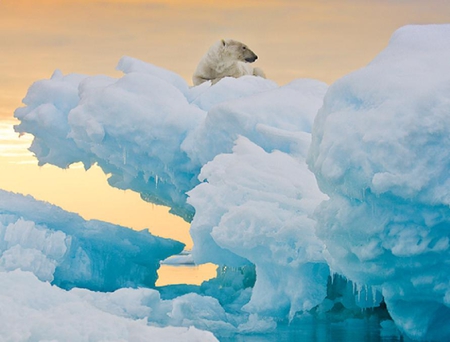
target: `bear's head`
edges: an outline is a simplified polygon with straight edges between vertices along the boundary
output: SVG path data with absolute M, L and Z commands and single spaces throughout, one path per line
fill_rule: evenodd
M 254 52 L 249 49 L 246 45 L 240 42 L 229 39 L 224 41 L 223 38 L 221 42 L 222 44 L 222 48 L 227 56 L 228 57 L 234 60 L 251 63 L 255 61 L 258 57 Z

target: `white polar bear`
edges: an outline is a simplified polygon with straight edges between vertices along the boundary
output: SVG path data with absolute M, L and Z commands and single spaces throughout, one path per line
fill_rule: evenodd
M 258 58 L 256 54 L 249 49 L 246 45 L 240 42 L 229 39 L 230 40 L 224 40 L 222 39 L 214 44 L 202 58 L 193 76 L 193 83 L 195 86 L 210 80 L 214 84 L 224 77 L 233 77 L 237 78 L 246 75 L 254 75 L 266 78 L 264 72 L 259 68 L 254 68 L 247 64 L 253 62 Z

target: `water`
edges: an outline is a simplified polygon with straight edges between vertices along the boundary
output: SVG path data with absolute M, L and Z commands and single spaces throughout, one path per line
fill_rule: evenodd
M 305 320 L 288 324 L 279 324 L 276 330 L 270 333 L 265 334 L 225 336 L 217 336 L 221 342 L 305 342 L 313 341 L 316 342 L 382 342 L 411 341 L 401 336 L 392 321 L 383 321 L 383 327 L 376 315 L 369 318 L 361 319 L 349 319 L 343 322 L 338 322 L 320 321 L 313 319 Z

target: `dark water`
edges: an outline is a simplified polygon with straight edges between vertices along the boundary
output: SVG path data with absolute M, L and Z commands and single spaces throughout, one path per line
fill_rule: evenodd
M 385 321 L 382 328 L 377 318 L 372 318 L 368 319 L 353 319 L 338 323 L 311 321 L 304 321 L 289 325 L 279 325 L 276 331 L 266 334 L 250 335 L 216 336 L 221 342 L 288 342 L 295 341 L 307 342 L 311 341 L 318 342 L 377 342 L 381 341 L 384 342 L 411 341 L 402 337 L 391 321 Z

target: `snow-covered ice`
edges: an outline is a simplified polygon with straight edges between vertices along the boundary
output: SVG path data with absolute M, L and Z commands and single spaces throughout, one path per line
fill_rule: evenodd
M 318 80 L 300 79 L 283 86 L 265 79 L 250 76 L 223 79 L 214 86 L 207 84 L 191 87 L 177 74 L 129 57 L 121 58 L 118 68 L 125 74 L 119 79 L 103 76 L 64 75 L 58 70 L 50 79 L 34 82 L 15 116 L 21 121 L 15 130 L 35 136 L 31 149 L 41 164 L 50 163 L 63 168 L 80 161 L 87 169 L 96 162 L 109 177 L 110 185 L 139 192 L 144 200 L 171 207 L 172 211 L 191 223 L 193 262 L 219 264 L 218 277 L 197 287 L 181 286 L 156 290 L 142 280 L 142 265 L 137 261 L 147 249 L 159 252 L 151 260 L 178 253 L 181 245 L 153 238 L 147 233 L 118 233 L 103 243 L 104 232 L 118 229 L 99 222 L 78 221 L 64 229 L 47 211 L 24 210 L 19 200 L 10 205 L 8 215 L 2 217 L 2 251 L 0 276 L 13 283 L 22 277 L 41 284 L 43 291 L 59 291 L 81 305 L 127 319 L 117 326 L 117 334 L 126 334 L 130 323 L 146 332 L 150 325 L 185 327 L 179 333 L 203 334 L 190 326 L 214 332 L 218 336 L 261 333 L 270 334 L 285 323 L 305 325 L 313 321 L 340 321 L 355 327 L 364 318 L 379 325 L 380 335 L 401 338 L 397 328 L 406 336 L 420 340 L 450 340 L 449 204 L 450 126 L 450 25 L 405 26 L 394 33 L 388 47 L 366 67 L 344 77 L 329 87 Z M 84 285 L 84 259 L 100 263 L 111 247 L 125 260 L 116 274 L 106 268 Z M 65 266 L 68 253 L 80 275 L 75 282 Z M 55 302 L 45 313 L 67 309 Z M 108 290 L 111 281 L 113 293 L 93 293 L 90 289 Z M 83 233 L 93 227 L 94 235 L 78 233 L 79 225 Z M 108 286 L 100 283 L 109 275 Z M 0 198 L 13 196 L 2 192 Z
M 272 316 L 292 316 L 298 311 L 308 310 L 321 303 L 326 296 L 327 280 L 329 271 L 322 254 L 325 245 L 315 235 L 313 220 L 308 217 L 325 196 L 318 191 L 313 174 L 308 170 L 306 164 L 301 156 L 294 157 L 280 151 L 269 153 L 242 136 L 237 140 L 232 154 L 222 154 L 204 166 L 199 178 L 206 181 L 189 192 L 189 201 L 197 211 L 191 226 L 191 232 L 194 242 L 193 256 L 195 260 L 235 266 L 240 266 L 249 261 L 255 265 L 257 277 L 251 300 L 244 309 L 247 311 L 261 313 Z
M 375 286 L 382 292 L 390 313 L 399 327 L 408 335 L 418 339 L 447 340 L 450 335 L 450 273 L 448 267 L 450 260 L 449 240 L 450 236 L 450 74 L 446 71 L 450 66 L 450 25 L 406 26 L 395 32 L 388 47 L 366 67 L 343 78 L 331 86 L 315 121 L 309 164 L 316 176 L 321 189 L 331 197 L 321 205 L 315 216 L 318 222 L 317 233 L 327 246 L 327 259 L 333 271 L 343 275 L 359 284 Z
M 0 270 L 7 271 L 18 269 L 32 272 L 41 280 L 50 282 L 64 288 L 80 287 L 100 291 L 110 291 L 125 287 L 155 287 L 160 261 L 179 252 L 185 247 L 182 243 L 153 236 L 146 230 L 135 232 L 130 229 L 95 220 L 86 221 L 77 214 L 69 213 L 48 203 L 36 201 L 32 197 L 15 194 L 0 190 Z
M 48 283 L 39 281 L 33 273 L 16 270 L 9 272 L 0 272 L 0 305 L 2 309 L 0 313 L 0 340 L 5 341 L 133 341 L 139 342 L 150 341 L 188 341 L 192 342 L 217 341 L 213 334 L 207 331 L 202 331 L 193 327 L 172 327 L 167 325 L 163 328 L 147 324 L 147 315 L 151 315 L 152 311 L 141 303 L 155 299 L 152 304 L 158 303 L 158 291 L 148 289 L 125 289 L 116 291 L 111 294 L 77 289 L 66 291 Z
M 147 303 L 160 303 L 159 292 L 154 289 L 160 261 L 182 250 L 183 244 L 178 242 L 153 236 L 147 231 L 136 232 L 130 229 L 98 221 L 86 221 L 79 216 L 47 203 L 37 201 L 32 198 L 0 190 L 0 308 L 0 341 L 54 340 L 63 341 L 140 341 L 157 340 L 216 341 L 213 335 L 174 320 L 175 327 L 163 328 L 147 324 L 147 318 L 152 317 L 154 322 L 168 315 L 178 301 L 168 302 L 164 310 L 152 315 L 152 310 L 156 312 L 156 306 L 149 307 Z M 171 326 L 170 322 L 165 322 L 164 326 Z M 113 290 L 117 292 L 104 293 Z

